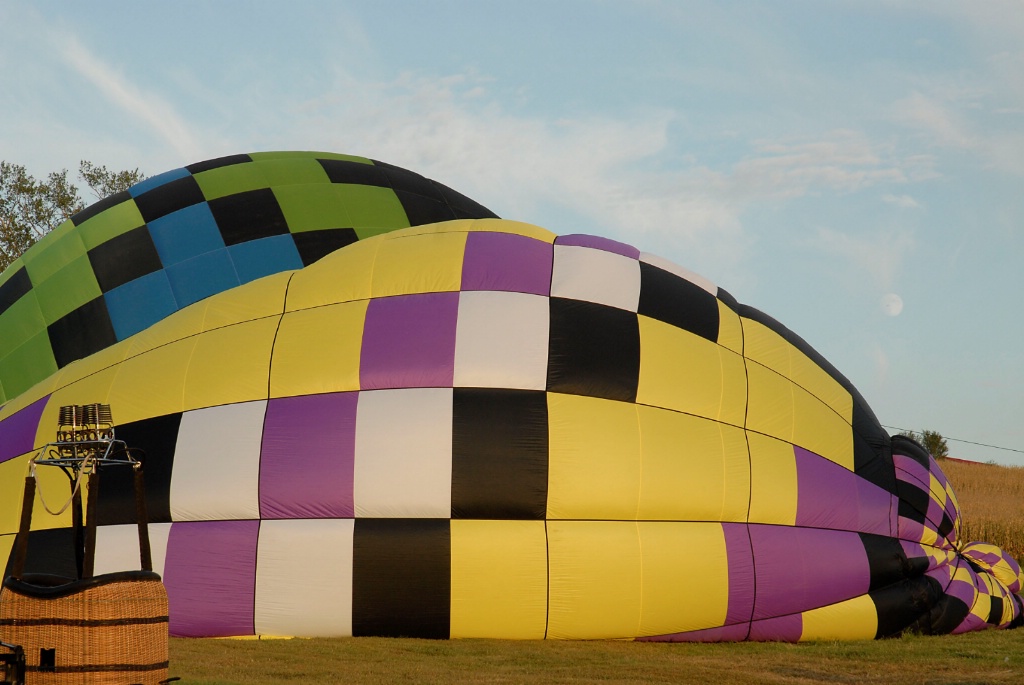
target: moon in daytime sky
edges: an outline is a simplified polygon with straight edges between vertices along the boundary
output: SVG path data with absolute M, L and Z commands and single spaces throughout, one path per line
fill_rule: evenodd
M 883 296 L 880 302 L 883 312 L 888 316 L 894 317 L 899 315 L 902 311 L 903 307 L 903 300 L 899 295 L 892 293 L 888 293 Z

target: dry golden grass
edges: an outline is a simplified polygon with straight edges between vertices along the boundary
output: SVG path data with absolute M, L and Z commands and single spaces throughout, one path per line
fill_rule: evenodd
M 941 461 L 940 465 L 952 484 L 962 509 L 963 537 L 964 541 L 983 541 L 997 545 L 1020 561 L 1024 561 L 1024 468 L 960 462 L 946 459 Z

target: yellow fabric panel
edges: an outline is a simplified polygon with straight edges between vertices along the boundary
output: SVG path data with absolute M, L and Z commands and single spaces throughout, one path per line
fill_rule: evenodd
M 852 422 L 852 396 L 823 369 L 779 335 L 761 323 L 748 319 L 742 319 L 745 345 L 744 350 L 745 356 L 781 374 L 823 401 L 848 422 Z
M 382 235 L 383 242 L 377 252 L 372 279 L 372 294 L 373 298 L 418 293 L 460 291 L 463 260 L 467 232 L 441 232 L 425 235 L 407 237 L 404 233 Z
M 187 370 L 184 392 L 184 409 L 186 410 L 267 398 L 271 353 L 280 317 L 270 317 L 209 331 L 197 337 L 194 351 Z
M 334 303 L 370 299 L 371 286 L 377 252 L 385 235 L 362 240 L 330 253 L 310 266 L 294 272 L 287 291 L 286 311 L 295 311 Z
M 362 300 L 306 310 L 289 312 L 282 317 L 274 347 L 270 383 L 270 396 L 276 397 L 358 390 L 361 343 L 368 301 Z
M 869 595 L 865 594 L 839 603 L 803 612 L 802 617 L 803 626 L 800 641 L 831 640 L 869 640 L 874 638 L 877 630 L 877 610 Z
M 202 333 L 206 310 L 210 297 L 181 309 L 124 341 L 130 345 L 127 357 L 135 356 L 165 345 Z
M 13 550 L 16 535 L 12 534 L 10 535 L 0 535 L 0 566 L 6 567 L 8 561 Z
M 0 534 L 12 534 L 18 532 L 24 487 L 24 479 L 28 472 L 28 461 L 35 453 L 30 453 L 19 457 L 10 459 L 0 464 Z
M 547 614 L 547 545 L 544 521 L 476 520 L 451 520 L 451 604 L 450 637 L 456 638 L 544 639 Z
M 826 404 L 848 423 L 852 423 L 853 409 L 853 396 L 825 371 L 808 357 L 793 347 L 791 355 L 792 380 L 799 386 L 803 388 Z
M 635 636 L 640 623 L 642 598 L 641 591 L 641 554 L 638 524 L 633 521 L 548 521 L 549 564 L 550 574 L 548 637 L 556 639 L 609 639 Z
M 794 429 L 793 442 L 850 470 L 854 470 L 853 437 L 850 424 L 817 398 L 798 386 L 792 386 L 794 405 Z
M 796 462 L 793 446 L 788 443 L 748 431 L 747 436 L 750 454 L 751 482 L 751 490 L 749 522 L 795 526 L 798 490 Z
M 742 357 L 689 332 L 645 316 L 638 316 L 642 352 L 636 403 L 667 408 L 742 426 L 745 406 L 745 377 Z
M 719 319 L 719 329 L 718 344 L 739 354 L 743 354 L 743 328 L 741 320 L 738 314 L 718 299 Z
M 125 423 L 150 417 L 183 411 L 184 405 L 184 388 L 186 373 L 198 336 L 193 336 L 154 349 L 125 361 L 120 365 L 117 375 L 113 379 L 109 397 L 113 416 L 116 423 Z
M 127 341 L 122 341 L 82 359 L 77 360 L 56 372 L 54 388 L 64 387 L 99 372 L 116 365 L 121 362 L 127 357 L 130 346 Z
M 638 636 L 659 635 L 720 626 L 724 624 L 728 606 L 728 562 L 724 533 L 720 523 L 638 522 L 642 563 L 642 608 Z
M 637 406 L 640 428 L 642 464 L 642 476 L 638 519 L 679 521 L 745 521 L 749 496 L 749 462 L 743 429 L 657 407 Z
M 598 398 L 548 393 L 549 459 L 547 519 L 636 519 L 641 477 L 641 460 L 640 437 L 636 405 Z
M 480 231 L 514 233 L 549 243 L 554 243 L 557 235 L 546 229 L 532 224 L 522 222 L 498 219 L 478 219 L 472 221 L 472 230 Z
M 111 404 L 112 415 L 115 423 L 123 423 L 127 420 L 121 418 L 118 406 L 110 401 L 110 387 L 121 366 L 113 366 L 88 376 L 55 391 L 47 402 L 38 422 L 35 445 L 40 446 L 55 440 L 59 416 L 59 407 L 67 405 L 81 405 L 97 403 Z
M 751 430 L 778 438 L 793 443 L 794 423 L 794 413 L 793 386 L 791 382 L 777 373 L 757 363 L 747 362 L 748 391 L 746 427 Z
M 244 288 L 230 289 L 207 299 L 202 330 L 209 330 L 261 318 L 280 315 L 284 310 L 285 293 L 293 272 L 283 272 L 248 282 Z

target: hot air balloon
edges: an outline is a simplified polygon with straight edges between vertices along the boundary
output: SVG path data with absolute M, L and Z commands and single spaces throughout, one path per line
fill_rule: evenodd
M 957 499 L 937 463 L 915 442 L 888 436 L 860 394 L 832 365 L 789 329 L 685 268 L 622 243 L 591 235 L 558 235 L 537 226 L 496 218 L 480 205 L 445 188 L 434 204 L 452 211 L 386 226 L 303 261 L 231 282 L 95 343 L 0 407 L 0 559 L 9 554 L 17 526 L 20 489 L 28 461 L 52 436 L 61 406 L 100 402 L 112 406 L 118 438 L 144 453 L 154 567 L 168 588 L 171 634 L 190 636 L 285 635 L 684 640 L 796 640 L 880 638 L 905 632 L 948 633 L 1021 623 L 1020 567 L 999 550 L 961 541 Z M 98 505 L 96 572 L 122 569 L 138 558 L 131 483 L 111 470 Z M 74 574 L 70 520 L 34 514 L 28 566 L 35 571 Z M 329 174 L 331 156 L 314 153 L 299 158 L 328 174 L 321 203 L 297 204 L 288 221 L 343 231 L 344 194 L 327 198 L 335 185 L 381 189 L 363 177 Z M 216 225 L 253 226 L 253 208 L 240 200 Z M 192 253 L 196 232 L 168 232 L 167 250 Z M 138 198 L 187 177 L 178 171 L 138 193 Z M 39 484 L 44 491 L 68 487 L 56 476 Z M 32 251 L 11 269 L 31 274 Z M 205 163 L 186 168 L 190 178 L 207 173 Z M 349 171 L 377 166 L 342 159 Z M 292 187 L 284 170 L 273 192 Z M 61 237 L 85 232 L 84 220 Z

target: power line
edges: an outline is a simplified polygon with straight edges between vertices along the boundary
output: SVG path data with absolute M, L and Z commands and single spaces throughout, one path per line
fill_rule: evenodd
M 999 446 L 983 443 L 961 439 L 950 437 L 944 435 L 942 436 L 945 440 L 979 446 L 1024 454 L 1024 450 L 1014 448 Z M 909 429 L 881 424 L 884 428 L 906 432 L 916 432 Z

